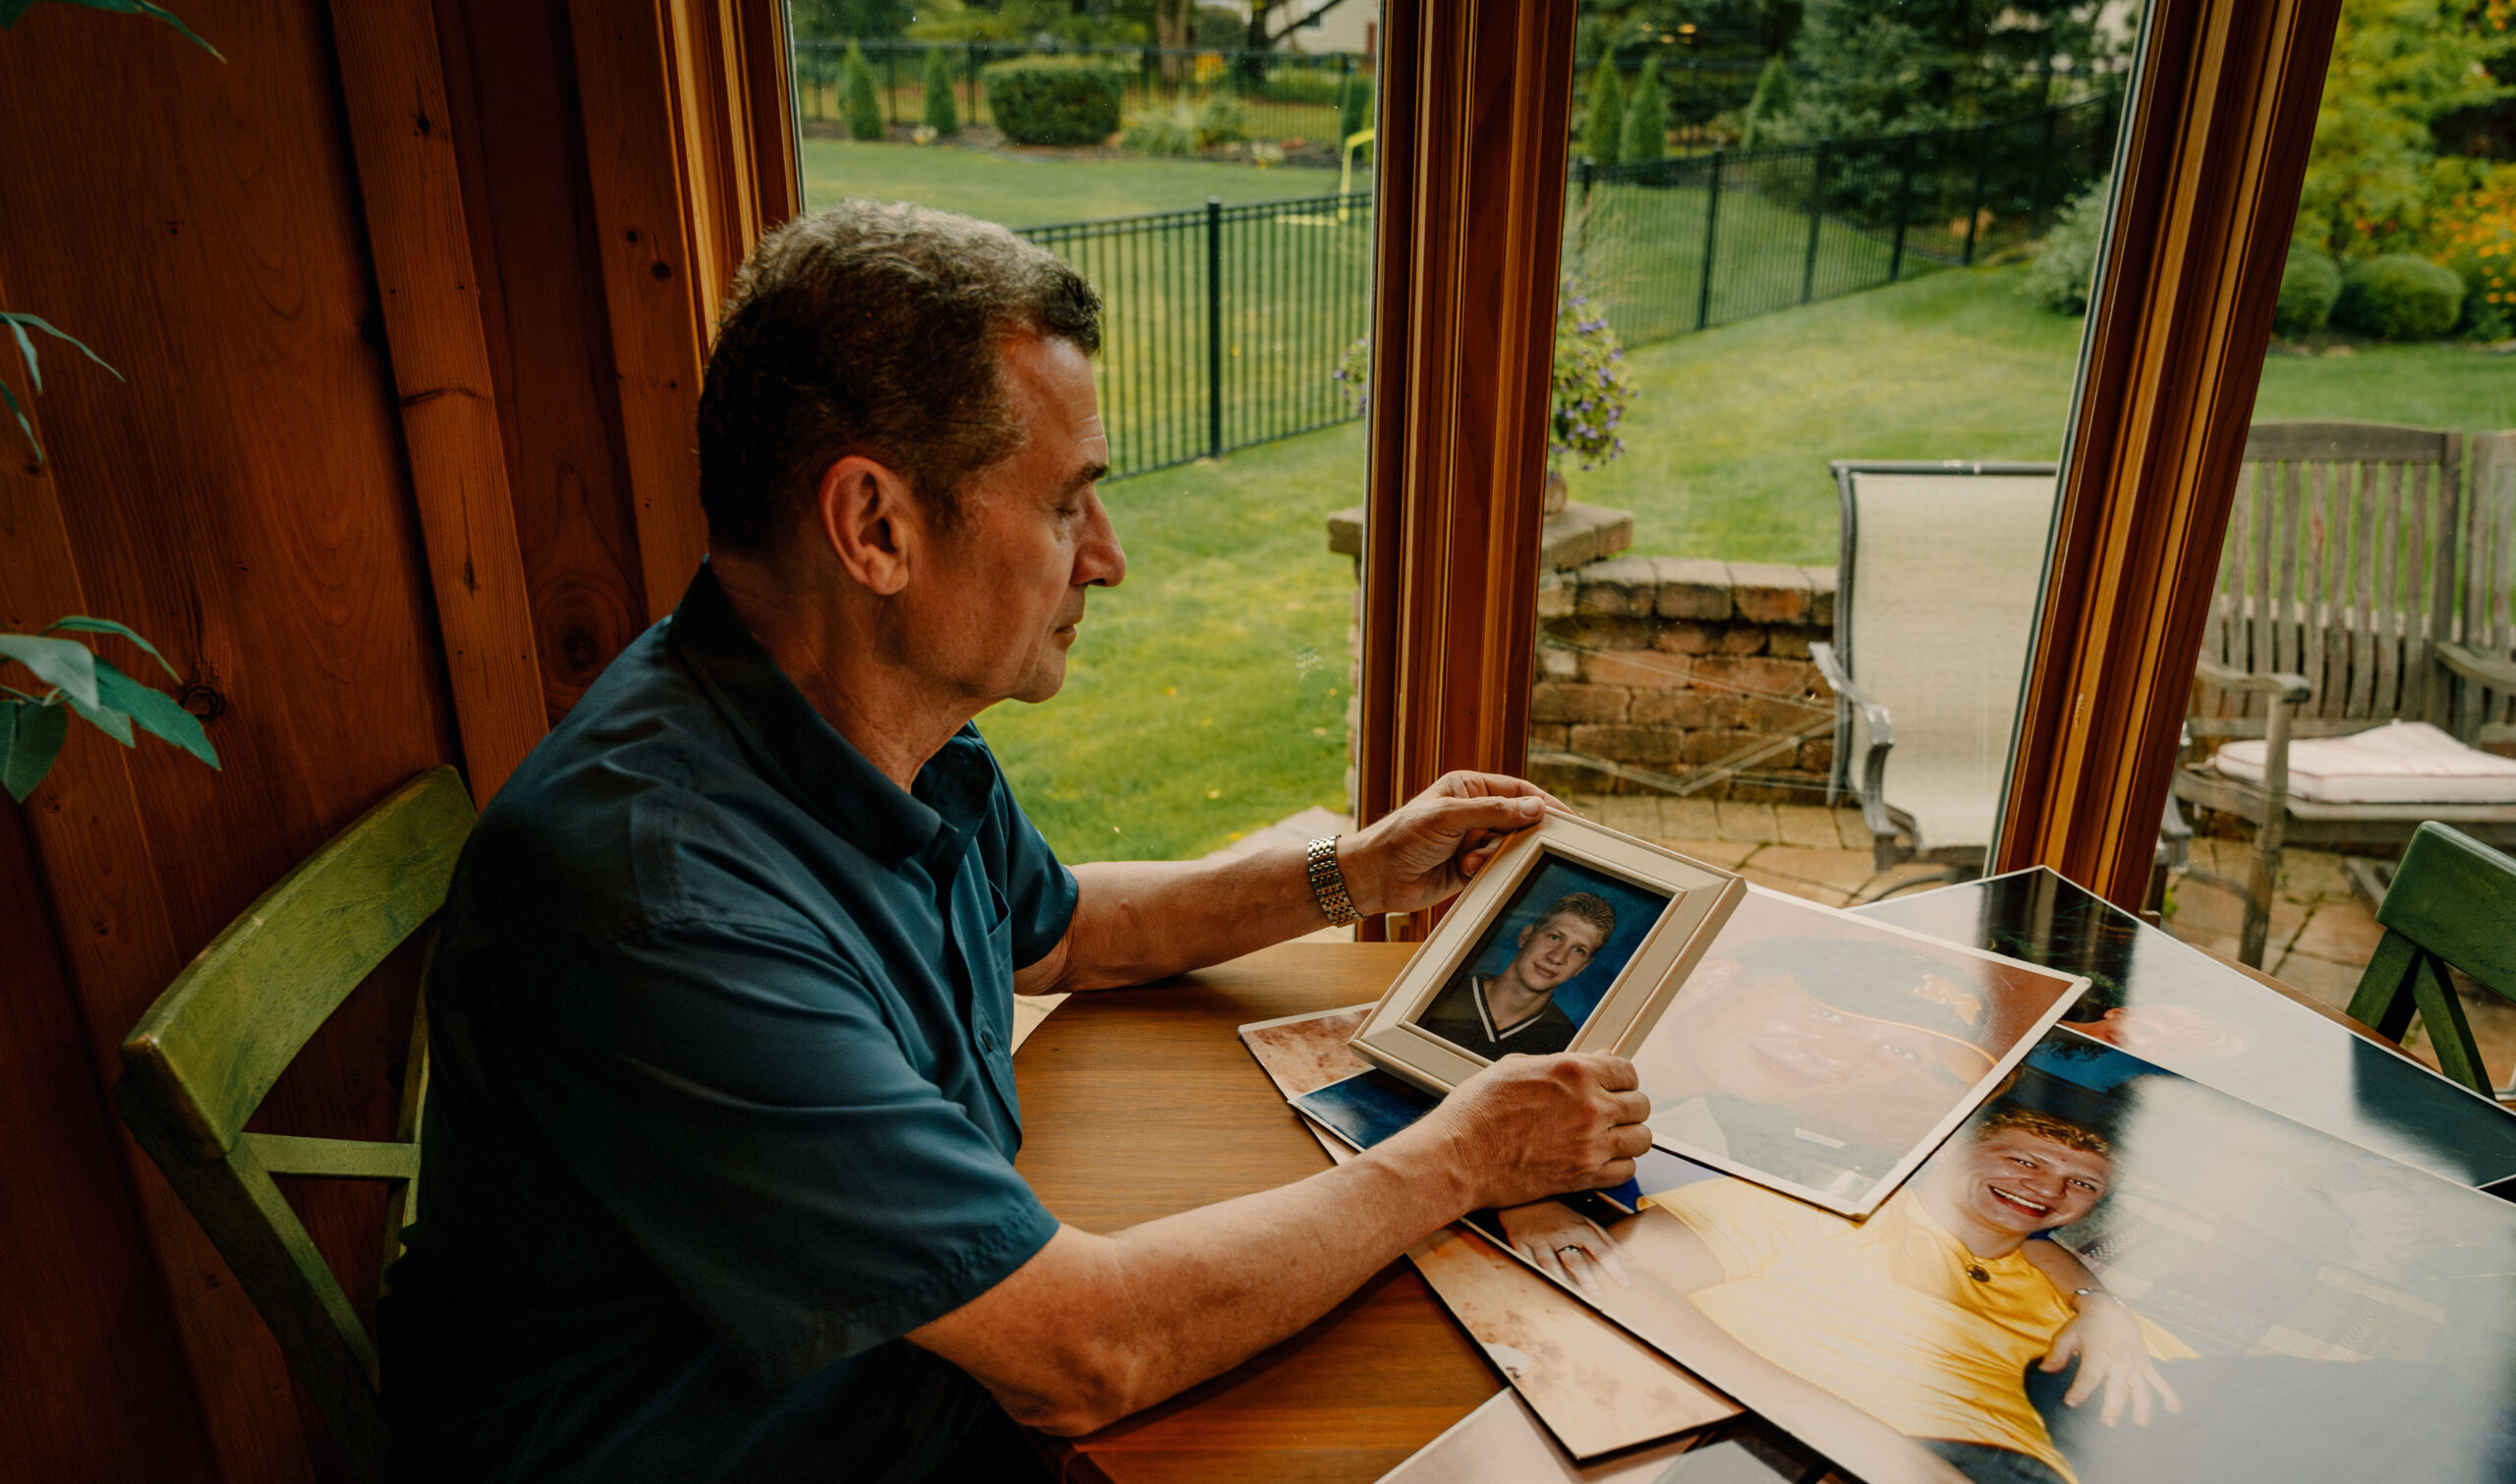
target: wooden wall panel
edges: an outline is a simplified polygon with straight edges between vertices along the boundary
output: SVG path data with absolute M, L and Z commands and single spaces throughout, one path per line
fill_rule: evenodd
M 147 1479 L 177 1484 L 208 1484 L 217 1477 L 186 1363 L 119 1148 L 121 1132 L 103 1099 L 42 898 L 21 814 L 0 806 L 0 1129 L 13 1130 L 6 1178 L 0 1180 L 0 1273 L 7 1274 L 0 1317 L 0 1429 L 9 1462 L 0 1474 L 29 1480 Z M 97 1418 L 150 1419 L 146 1428 L 95 1426 Z
M 659 613 L 649 610 L 627 492 L 606 310 L 592 208 L 575 123 L 575 79 L 564 0 L 439 0 L 438 26 L 457 148 L 463 157 L 474 259 L 509 466 L 509 485 L 532 603 L 543 697 L 555 723 L 616 654 Z
M 0 619 L 40 624 L 70 606 L 126 621 L 151 636 L 183 672 L 227 766 L 216 773 L 150 740 L 129 754 L 83 730 L 28 810 L 99 1082 L 113 1072 L 113 1045 L 192 951 L 298 858 L 411 772 L 457 756 L 432 609 L 322 12 L 314 1 L 198 0 L 183 13 L 230 58 L 222 67 L 162 25 L 44 6 L 0 41 L 0 89 L 18 126 L 0 132 L 13 219 L 46 226 L 0 235 L 0 287 L 91 343 L 129 381 L 56 360 L 41 408 L 53 461 L 43 473 L 0 473 Z M 131 1165 L 224 1479 L 312 1478 L 306 1434 L 277 1346 L 143 1159 Z M 363 1003 L 315 1040 L 271 1104 L 272 1119 L 308 1132 L 347 1131 L 391 1115 L 383 1071 L 403 1049 L 392 1005 Z M 351 1225 L 326 1214 L 329 1191 L 309 1198 L 318 1228 Z

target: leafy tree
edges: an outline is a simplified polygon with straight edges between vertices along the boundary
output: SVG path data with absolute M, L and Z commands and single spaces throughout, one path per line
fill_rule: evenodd
M 1626 108 L 1620 153 L 1625 162 L 1648 162 L 1665 158 L 1669 121 L 1669 113 L 1657 55 L 1647 58 Z
M 1750 148 L 1769 142 L 1774 130 L 1792 115 L 1796 102 L 1794 82 L 1785 58 L 1777 54 L 1770 59 L 1760 76 L 1748 106 L 1742 143 Z
M 1625 110 L 1624 86 L 1612 54 L 1604 54 L 1592 78 L 1587 98 L 1588 118 L 1583 139 L 1583 151 L 1599 165 L 1613 165 L 1621 159 Z
M 937 47 L 928 51 L 922 86 L 923 101 L 922 122 L 940 135 L 951 135 L 960 128 L 951 68 L 944 48 Z
M 886 38 L 905 33 L 918 9 L 912 0 L 792 0 L 792 27 L 799 37 L 815 39 Z
M 858 141 L 876 141 L 884 138 L 885 124 L 874 76 L 860 46 L 851 40 L 842 65 L 841 109 L 850 137 Z
M 2445 114 L 2487 104 L 2516 92 L 2488 76 L 2487 63 L 2507 55 L 2510 38 L 2503 20 L 2475 12 L 2460 0 L 2345 0 L 2318 109 L 2296 235 L 2335 257 L 2361 259 L 2418 242 L 2430 204 L 2463 186 L 2465 172 L 2455 163 L 2440 164 L 2430 126 Z

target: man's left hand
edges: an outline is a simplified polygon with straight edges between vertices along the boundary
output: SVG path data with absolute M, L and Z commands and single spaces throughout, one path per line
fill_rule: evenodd
M 1550 793 L 1525 780 L 1487 773 L 1454 771 L 1365 830 L 1341 840 L 1338 860 L 1357 911 L 1364 915 L 1412 911 L 1450 898 L 1489 862 L 1514 832 L 1538 823 L 1549 809 L 1570 815 L 1570 809 Z

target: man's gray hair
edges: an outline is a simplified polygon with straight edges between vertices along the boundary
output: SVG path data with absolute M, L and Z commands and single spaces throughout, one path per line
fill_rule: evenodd
M 709 362 L 699 414 L 700 489 L 714 546 L 763 553 L 783 542 L 831 463 L 858 454 L 893 470 L 947 523 L 969 477 L 1017 451 L 1025 438 L 1002 382 L 1001 348 L 1008 336 L 1024 333 L 1069 340 L 1090 356 L 1100 349 L 1100 300 L 1087 282 L 1060 258 L 998 225 L 911 204 L 853 200 L 786 223 L 766 235 L 736 277 Z

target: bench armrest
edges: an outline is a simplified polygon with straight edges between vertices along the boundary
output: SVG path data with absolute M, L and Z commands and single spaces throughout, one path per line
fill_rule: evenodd
M 1893 740 L 1889 712 L 1882 703 L 1858 689 L 1846 670 L 1833 644 L 1813 641 L 1809 646 L 1810 656 L 1826 685 L 1843 701 L 1859 711 L 1868 744 L 1860 763 L 1858 792 L 1864 823 L 1881 842 L 1891 840 L 1898 830 L 1883 798 L 1884 771 Z M 1886 846 L 1879 846 L 1883 871 Z
M 2237 669 L 2204 657 L 2197 659 L 2196 674 L 2201 680 L 2221 688 L 2245 693 L 2269 695 L 2293 703 L 2302 703 L 2312 698 L 2314 688 L 2304 675 L 2293 672 L 2256 672 Z
M 2516 661 L 2488 656 L 2465 645 L 2439 641 L 2433 651 L 2439 662 L 2456 675 L 2495 691 L 2516 692 Z

